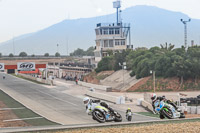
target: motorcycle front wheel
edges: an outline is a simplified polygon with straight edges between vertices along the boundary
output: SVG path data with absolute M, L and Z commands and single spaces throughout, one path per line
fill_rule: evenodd
M 101 111 L 97 110 L 94 110 L 92 114 L 93 118 L 94 119 L 101 123 L 104 123 L 106 120 L 104 115 Z
M 173 119 L 173 115 L 172 111 L 168 108 L 166 108 L 167 110 L 164 109 L 162 110 L 162 114 L 169 119 Z

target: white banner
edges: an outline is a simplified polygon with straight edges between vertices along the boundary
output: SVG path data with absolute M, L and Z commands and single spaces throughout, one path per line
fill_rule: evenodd
M 4 70 L 4 63 L 0 63 L 0 70 Z
M 17 69 L 23 71 L 28 71 L 35 70 L 35 62 L 18 62 L 17 65 Z

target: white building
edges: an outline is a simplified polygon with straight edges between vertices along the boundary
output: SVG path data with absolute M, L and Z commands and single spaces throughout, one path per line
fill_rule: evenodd
M 130 40 L 130 24 L 122 23 L 118 17 L 121 11 L 118 11 L 118 10 L 121 6 L 120 1 L 117 1 L 113 3 L 113 7 L 116 8 L 117 8 L 117 23 L 98 23 L 95 29 L 96 37 L 96 48 L 94 52 L 95 56 L 95 61 L 98 62 L 103 58 L 101 57 L 109 56 L 108 53 L 109 50 L 112 50 L 114 54 L 116 51 L 120 51 L 119 52 L 128 48 L 132 48 L 132 46 Z M 129 40 L 127 38 L 129 35 Z M 127 46 L 128 42 L 129 41 L 129 45 L 128 44 Z

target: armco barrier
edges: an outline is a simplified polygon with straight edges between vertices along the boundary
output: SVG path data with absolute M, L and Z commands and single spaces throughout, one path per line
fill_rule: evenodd
M 125 102 L 125 98 L 122 96 L 118 97 L 105 94 L 101 93 L 99 93 L 91 91 L 87 91 L 86 94 L 87 95 L 95 98 L 100 99 L 111 102 L 117 104 L 124 104 Z
M 112 89 L 112 87 L 108 86 L 99 85 L 85 82 L 79 81 L 78 82 L 79 85 L 91 88 L 102 90 L 107 91 L 111 91 Z
M 151 104 L 148 102 L 144 100 L 141 100 L 141 105 L 146 108 L 153 112 L 153 109 L 152 104 Z

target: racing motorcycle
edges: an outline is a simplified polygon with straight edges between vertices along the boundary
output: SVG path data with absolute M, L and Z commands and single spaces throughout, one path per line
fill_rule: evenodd
M 154 104 L 156 108 L 155 109 L 156 112 L 163 116 L 164 119 L 165 117 L 169 119 L 184 118 L 185 118 L 185 115 L 179 111 L 176 110 L 172 105 L 167 103 L 163 101 L 159 101 L 159 100 L 154 103 Z
M 132 114 L 132 112 L 128 112 L 126 115 L 126 119 L 129 121 L 133 120 L 132 119 L 133 112 Z
M 93 119 L 101 123 L 113 121 L 117 122 L 121 122 L 122 121 L 122 117 L 118 112 L 113 110 L 114 109 L 109 109 L 104 107 L 100 105 L 98 105 L 98 107 L 97 105 L 93 111 L 92 110 L 92 115 Z

